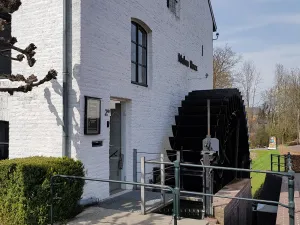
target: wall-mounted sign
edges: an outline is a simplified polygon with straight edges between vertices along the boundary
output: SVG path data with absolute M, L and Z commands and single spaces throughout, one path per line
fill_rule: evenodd
M 100 129 L 101 121 L 100 123 L 101 117 L 101 100 L 98 98 L 94 98 L 85 96 L 85 115 L 84 130 L 84 134 L 89 135 L 93 135 L 100 134 Z
M 181 55 L 183 54 L 178 53 L 178 60 L 179 62 L 187 67 L 188 67 L 196 71 L 198 71 L 197 67 L 191 60 L 189 61 L 184 57 L 186 56 Z

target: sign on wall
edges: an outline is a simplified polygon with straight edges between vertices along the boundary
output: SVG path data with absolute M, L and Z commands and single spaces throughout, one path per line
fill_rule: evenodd
M 101 100 L 98 98 L 89 97 L 85 96 L 85 117 L 84 130 L 84 134 L 89 135 L 93 135 L 100 134 L 101 116 Z
M 276 137 L 270 137 L 269 144 L 268 150 L 269 149 L 276 150 L 277 148 L 276 141 Z
M 190 60 L 189 62 L 185 57 L 186 56 L 181 55 L 183 54 L 178 53 L 178 60 L 179 62 L 187 67 L 191 68 L 193 70 L 198 71 L 198 70 L 197 66 Z

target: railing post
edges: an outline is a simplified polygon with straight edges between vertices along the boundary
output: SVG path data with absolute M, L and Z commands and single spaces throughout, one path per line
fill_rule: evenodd
M 277 164 L 278 168 L 278 172 L 280 172 L 280 155 L 277 155 L 277 162 L 278 166 Z
M 202 186 L 203 184 L 202 191 L 202 192 L 206 194 L 206 182 L 205 184 L 206 178 L 206 170 L 205 168 L 201 168 L 203 169 Z M 203 200 L 202 215 L 202 219 L 204 219 L 206 210 L 206 196 L 202 196 Z M 202 165 L 204 164 L 202 163 L 201 163 Z
M 174 225 L 177 225 L 177 221 L 176 208 L 177 208 L 176 205 L 176 201 L 175 200 L 177 195 L 174 189 L 173 196 L 173 200 L 174 198 L 173 203 L 173 211 L 172 215 L 174 220 Z
M 174 161 L 175 171 L 175 186 L 176 200 L 175 198 L 176 204 L 176 216 L 179 221 L 180 219 L 180 153 L 181 152 L 177 151 L 177 158 L 175 162 Z
M 145 186 L 142 185 L 141 188 L 141 212 L 144 216 L 145 214 Z M 141 183 L 144 184 L 145 184 L 145 157 L 141 157 Z
M 271 171 L 273 171 L 273 154 L 271 154 Z
M 133 181 L 136 182 L 137 182 L 137 149 L 133 149 Z M 137 185 L 134 185 L 133 188 L 135 190 L 137 190 Z
M 289 223 L 290 225 L 294 225 L 295 223 L 294 219 L 295 215 L 295 210 L 294 193 L 294 176 L 295 172 L 292 169 L 292 165 L 290 152 L 289 151 L 287 156 L 288 170 L 288 174 L 289 172 L 288 181 L 288 189 L 289 207 Z
M 160 165 L 160 175 L 161 185 L 165 185 L 165 166 L 163 162 L 164 162 L 164 155 L 162 152 L 160 156 L 160 160 L 162 163 Z M 165 193 L 164 189 L 161 189 L 161 200 L 162 204 L 165 204 Z

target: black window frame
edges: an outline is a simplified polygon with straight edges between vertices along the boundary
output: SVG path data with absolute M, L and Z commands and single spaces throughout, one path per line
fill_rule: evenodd
M 131 21 L 131 30 L 133 24 L 135 28 L 135 41 L 131 39 L 131 45 L 134 44 L 135 46 L 135 60 L 134 62 L 131 58 L 131 67 L 133 63 L 134 65 L 135 63 L 135 80 L 132 80 L 132 70 L 131 73 L 131 83 L 134 84 L 142 86 L 148 87 L 148 48 L 147 50 L 148 42 L 148 34 L 146 30 L 140 25 L 137 23 L 133 21 Z M 145 60 L 145 65 L 141 62 L 139 62 L 139 47 L 143 48 L 142 49 L 142 51 L 145 50 L 145 55 L 146 59 Z M 145 83 L 144 83 L 141 81 L 139 81 L 139 66 L 145 69 Z M 139 39 L 138 35 L 140 30 L 144 36 L 145 34 L 145 45 L 139 43 Z M 142 54 L 142 60 L 143 62 L 143 53 Z M 132 29 L 131 32 L 132 34 Z M 131 50 L 132 51 L 132 47 Z M 132 56 L 132 52 L 131 53 Z
M 7 24 L 5 26 L 5 30 L 1 32 L 1 36 L 5 38 L 5 40 L 9 40 L 11 37 L 12 30 L 11 23 L 11 15 L 8 13 L 0 13 L 0 19 L 6 20 Z M 5 74 L 11 74 L 12 72 L 12 60 L 9 58 L 4 56 L 0 56 L 0 73 Z M 5 51 L 5 55 L 10 56 L 11 56 L 11 49 L 7 51 Z M 7 49 L 2 47 L 0 49 L 1 50 Z M 1 77 L 0 79 L 1 81 Z
M 9 122 L 7 121 L 1 121 L 0 119 L 0 132 L 1 130 L 0 137 L 0 160 L 10 159 L 9 158 Z

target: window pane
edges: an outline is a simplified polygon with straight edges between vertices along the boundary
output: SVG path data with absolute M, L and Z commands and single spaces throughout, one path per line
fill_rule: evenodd
M 138 33 L 138 43 L 143 46 L 146 47 L 147 47 L 146 44 L 147 35 L 143 30 L 142 32 L 139 28 Z
M 131 80 L 137 82 L 136 79 L 136 64 L 132 63 L 131 64 Z
M 147 33 L 143 33 L 142 45 L 145 47 L 147 47 Z
M 147 84 L 146 73 L 146 68 L 142 67 L 143 66 L 138 66 L 138 82 L 142 84 L 146 84 L 145 85 Z
M 143 48 L 139 46 L 138 49 L 138 63 L 146 66 L 147 60 L 147 54 L 146 49 Z
M 146 49 L 143 48 L 142 50 L 143 54 L 142 52 L 142 60 L 143 58 L 142 63 L 145 67 L 147 64 L 147 53 Z
M 131 60 L 135 62 L 136 62 L 136 44 L 135 44 L 131 42 Z
M 137 29 L 134 23 L 133 25 L 131 22 L 131 40 L 136 42 L 136 29 Z

